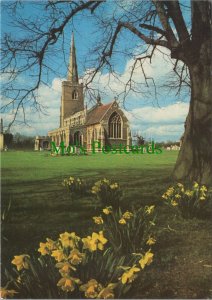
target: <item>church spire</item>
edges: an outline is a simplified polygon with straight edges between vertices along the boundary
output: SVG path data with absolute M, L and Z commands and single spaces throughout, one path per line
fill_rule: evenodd
M 74 41 L 74 34 L 72 31 L 72 39 L 71 44 L 70 55 L 68 71 L 68 77 L 67 79 L 73 83 L 78 83 L 78 72 L 77 68 L 76 51 Z

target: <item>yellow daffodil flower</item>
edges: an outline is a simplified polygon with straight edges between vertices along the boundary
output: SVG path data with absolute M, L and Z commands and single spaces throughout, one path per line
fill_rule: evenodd
M 99 234 L 98 234 L 94 232 L 93 231 L 92 236 L 87 236 L 87 238 L 83 238 L 82 241 L 84 245 L 83 246 L 84 249 L 87 249 L 92 252 L 97 250 L 97 247 L 99 250 L 103 250 L 104 249 L 104 245 L 107 243 L 107 239 L 103 236 L 103 231 L 100 231 Z
M 201 185 L 200 191 L 202 192 L 206 192 L 207 191 L 207 187 L 203 185 L 202 187 Z
M 206 197 L 206 193 L 203 191 L 201 191 L 200 194 L 201 196 Z
M 14 258 L 11 263 L 15 265 L 16 265 L 18 271 L 22 270 L 23 269 L 28 269 L 29 267 L 29 260 L 30 256 L 25 254 L 17 256 L 14 256 Z
M 206 198 L 203 196 L 202 195 L 199 199 L 202 201 L 204 201 Z
M 200 185 L 196 182 L 194 182 L 193 186 L 196 190 L 199 186 Z
M 178 204 L 175 200 L 171 200 L 171 205 L 174 206 L 178 206 Z
M 12 298 L 15 294 L 19 293 L 17 291 L 13 290 L 9 290 L 5 288 L 0 288 L 0 298 L 3 299 Z
M 106 215 L 110 215 L 108 214 L 112 213 L 112 206 L 108 206 L 110 207 L 107 207 L 103 209 L 103 213 Z
M 150 214 L 154 211 L 155 205 L 151 205 L 153 206 L 146 206 L 145 208 L 145 212 L 148 214 Z
M 175 197 L 176 199 L 180 199 L 181 197 L 181 195 L 180 194 L 176 194 Z
M 93 217 L 94 223 L 99 225 L 104 223 L 104 222 L 101 216 L 97 217 Z
M 133 217 L 133 213 L 132 213 L 128 211 L 126 211 L 123 215 L 122 217 L 125 219 L 131 219 L 129 218 Z
M 123 273 L 120 279 L 121 279 L 122 284 L 131 283 L 137 276 L 138 275 L 134 274 L 140 271 L 140 268 L 139 268 L 134 265 L 133 267 Z
M 38 250 L 39 253 L 40 251 L 41 255 L 45 255 L 50 254 L 50 252 L 46 244 L 48 243 L 42 243 L 41 241 L 40 246 L 40 248 Z
M 165 192 L 162 196 L 163 199 L 168 200 L 168 196 Z
M 57 248 L 56 246 L 56 242 L 48 238 L 46 239 L 47 241 L 47 245 L 50 250 L 53 250 Z
M 119 224 L 125 225 L 127 223 L 125 219 L 123 218 L 122 217 L 119 221 Z
M 85 254 L 81 253 L 80 252 L 78 249 L 73 249 L 70 253 L 70 254 L 68 258 L 70 260 L 71 264 L 76 265 L 80 264 L 85 256 Z
M 46 255 L 51 253 L 51 251 L 56 249 L 56 243 L 52 240 L 48 238 L 47 237 L 47 241 L 46 243 L 42 243 L 41 241 L 40 245 L 40 249 L 39 247 L 38 252 L 42 253 L 40 254 L 42 255 Z
M 76 232 L 72 232 L 70 233 L 66 232 L 62 234 L 60 234 L 60 239 L 59 239 L 61 242 L 63 247 L 69 247 L 73 249 L 73 248 L 77 247 L 78 243 L 78 241 L 81 239 L 74 233 Z
M 94 194 L 97 194 L 99 192 L 99 188 L 95 186 L 91 188 L 93 189 L 90 191 Z
M 51 256 L 55 258 L 56 261 L 60 262 L 65 259 L 68 258 L 64 255 L 63 250 L 56 250 L 52 251 L 52 252 Z
M 112 190 L 117 189 L 118 189 L 118 184 L 116 183 L 112 184 L 111 183 L 110 187 Z
M 156 243 L 156 239 L 155 239 L 151 237 L 149 237 L 146 243 L 148 245 L 152 245 Z
M 77 283 L 77 285 L 81 284 L 81 283 L 80 279 L 72 277 L 64 277 L 62 278 L 58 281 L 57 286 L 61 287 L 62 290 L 66 292 L 73 292 L 75 289 Z
M 167 196 L 171 196 L 174 192 L 174 188 L 172 187 L 168 188 L 168 190 L 166 192 Z
M 88 249 L 91 253 L 92 252 L 97 250 L 97 240 L 92 239 L 92 237 L 90 236 L 85 237 L 87 238 L 82 238 L 83 246 L 84 249 Z
M 105 178 L 104 177 L 103 182 L 109 184 L 111 182 Z
M 139 261 L 139 263 L 142 269 L 144 269 L 145 266 L 150 264 L 151 262 L 152 264 L 154 254 L 150 252 L 150 249 L 149 251 L 145 253 L 145 254 Z
M 64 277 L 69 275 L 71 271 L 76 271 L 76 267 L 75 269 L 69 262 L 60 262 L 56 264 L 56 267 L 60 269 L 59 270 L 60 274 Z
M 183 188 L 184 187 L 182 183 L 177 183 L 177 185 L 179 188 Z
M 185 195 L 189 196 L 187 197 L 192 197 L 194 193 L 194 192 L 190 190 L 186 190 L 185 193 Z
M 62 185 L 65 186 L 68 184 L 68 180 L 66 179 L 64 179 Z
M 87 282 L 89 283 L 80 286 L 80 291 L 81 291 L 85 292 L 85 297 L 88 298 L 92 298 L 90 299 L 96 298 L 97 298 L 97 297 L 99 293 L 102 289 L 103 288 L 101 284 L 100 284 L 94 279 L 92 279 Z
M 113 292 L 114 288 L 118 285 L 116 284 L 110 283 L 112 284 L 108 284 L 108 286 L 102 289 L 98 295 L 97 298 L 100 299 L 114 299 L 115 295 L 114 294 L 114 290 Z
M 104 245 L 106 244 L 108 240 L 104 237 L 103 232 L 104 231 L 100 231 L 98 237 L 98 248 L 99 250 L 103 250 L 104 249 Z

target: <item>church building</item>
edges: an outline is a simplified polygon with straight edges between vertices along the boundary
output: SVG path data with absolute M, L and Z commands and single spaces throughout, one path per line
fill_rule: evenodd
M 111 146 L 120 145 L 127 146 L 131 145 L 131 133 L 128 120 L 115 99 L 109 103 L 103 105 L 99 94 L 96 100 L 96 104 L 92 108 L 88 109 L 84 102 L 83 83 L 79 83 L 77 62 L 75 45 L 74 40 L 74 36 L 72 33 L 72 38 L 68 71 L 67 80 L 62 82 L 62 90 L 60 112 L 60 127 L 50 131 L 48 133 L 49 140 L 54 141 L 57 147 L 60 145 L 61 141 L 64 141 L 65 145 L 82 145 L 90 152 L 93 141 L 99 141 L 102 147 L 107 145 Z M 35 141 L 36 144 L 35 149 L 39 150 L 44 137 L 37 137 Z

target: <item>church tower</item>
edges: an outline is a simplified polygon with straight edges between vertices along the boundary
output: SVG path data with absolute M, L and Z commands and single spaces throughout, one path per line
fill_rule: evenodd
M 84 85 L 79 83 L 78 74 L 77 61 L 76 56 L 76 52 L 74 40 L 74 35 L 72 32 L 72 37 L 70 53 L 68 72 L 67 76 L 67 80 L 62 82 L 62 94 L 61 98 L 60 119 L 60 127 L 64 127 L 64 119 L 79 111 L 82 111 L 84 108 L 83 86 Z

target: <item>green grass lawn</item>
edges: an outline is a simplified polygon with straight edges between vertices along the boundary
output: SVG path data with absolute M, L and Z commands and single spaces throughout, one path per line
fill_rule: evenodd
M 6 229 L 7 233 L 8 239 L 11 240 L 18 236 L 17 242 L 10 247 L 12 254 L 15 249 L 21 251 L 22 247 L 36 245 L 39 241 L 47 236 L 57 234 L 62 230 L 69 230 L 73 227 L 80 231 L 84 230 L 94 212 L 96 204 L 90 199 L 83 198 L 73 203 L 70 199 L 69 195 L 61 184 L 64 178 L 68 176 L 78 176 L 94 181 L 106 177 L 112 178 L 120 183 L 124 189 L 125 193 L 125 203 L 139 203 L 142 205 L 147 202 L 153 202 L 158 201 L 158 197 L 170 182 L 170 176 L 177 154 L 176 152 L 166 152 L 160 155 L 133 155 L 91 154 L 87 156 L 57 157 L 51 157 L 48 152 L 30 152 L 18 151 L 2 153 L 2 182 L 3 208 L 11 198 L 12 204 L 10 218 Z
M 56 238 L 60 232 L 73 230 L 80 234 L 84 233 L 92 223 L 92 218 L 98 211 L 98 204 L 91 197 L 84 197 L 71 201 L 69 193 L 61 184 L 64 178 L 70 176 L 77 176 L 94 182 L 105 177 L 116 180 L 123 187 L 124 195 L 122 206 L 127 208 L 152 204 L 157 206 L 158 221 L 157 252 L 154 263 L 144 275 L 129 298 L 202 298 L 209 297 L 211 293 L 212 278 L 211 273 L 211 262 L 212 244 L 210 238 L 212 228 L 210 219 L 186 221 L 182 219 L 161 202 L 161 196 L 165 189 L 172 184 L 171 174 L 177 157 L 178 152 L 172 151 L 166 151 L 159 155 L 137 154 L 91 154 L 87 156 L 57 157 L 51 157 L 49 152 L 36 152 L 13 151 L 2 153 L 2 212 L 11 199 L 11 208 L 8 217 L 2 226 L 2 254 L 3 268 L 8 266 L 13 256 L 23 253 L 31 253 L 37 249 L 40 241 L 44 241 L 46 237 Z

